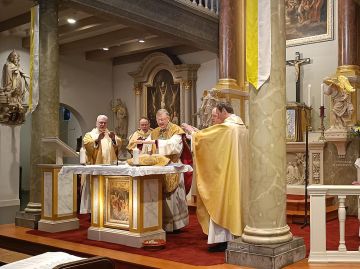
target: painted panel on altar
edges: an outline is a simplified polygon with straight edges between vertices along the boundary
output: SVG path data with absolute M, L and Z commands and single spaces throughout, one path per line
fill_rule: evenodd
M 147 117 L 149 118 L 151 127 L 156 128 L 157 127 L 156 118 L 156 113 L 158 109 L 164 108 L 169 112 L 171 121 L 176 124 L 179 124 L 180 116 L 180 83 L 175 83 L 172 75 L 170 71 L 163 69 L 162 68 L 155 76 L 153 80 L 153 84 L 147 87 Z
M 106 177 L 105 184 L 105 201 L 104 226 L 115 228 L 124 229 L 129 229 L 130 211 L 129 204 L 130 200 L 131 182 L 131 178 L 126 176 L 119 177 Z

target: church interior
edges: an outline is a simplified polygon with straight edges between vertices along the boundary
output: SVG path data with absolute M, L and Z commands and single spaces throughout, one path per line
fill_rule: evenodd
M 0 267 L 52 252 L 65 262 L 68 254 L 88 259 L 89 264 L 58 268 L 312 268 L 358 268 L 360 264 L 360 141 L 360 93 L 360 1 L 354 0 L 255 0 L 116 0 L 0 0 L 0 64 L 4 65 L 0 85 Z M 117 153 L 118 163 L 124 163 L 133 156 L 126 148 L 130 135 L 138 130 L 140 117 L 147 117 L 151 128 L 157 128 L 157 110 L 166 108 L 170 122 L 180 126 L 183 122 L 203 130 L 210 125 L 210 115 L 203 112 L 209 99 L 230 103 L 248 131 L 248 155 L 235 165 L 239 171 L 249 170 L 248 189 L 240 194 L 247 205 L 243 215 L 245 225 L 242 236 L 228 242 L 224 252 L 208 252 L 207 237 L 200 225 L 196 212 L 199 201 L 195 167 L 185 166 L 177 173 L 185 173 L 194 170 L 191 188 L 186 197 L 190 223 L 179 232 L 165 232 L 161 226 L 161 203 L 157 204 L 157 217 L 150 217 L 142 205 L 149 191 L 161 202 L 161 180 L 147 184 L 134 182 L 152 174 L 133 174 L 130 186 L 121 178 L 116 186 L 111 186 L 112 165 L 101 168 L 104 173 L 91 183 L 91 213 L 79 214 L 81 171 L 86 171 L 88 165 L 79 166 L 79 154 L 85 134 L 97 126 L 97 115 L 107 115 L 109 128 L 124 142 Z M 108 188 L 122 188 L 126 185 L 133 192 L 126 199 L 131 202 L 131 221 L 115 221 L 102 203 L 111 203 Z M 7 69 L 15 50 L 25 90 L 18 95 L 7 93 L 6 83 Z M 142 240 L 152 238 L 143 236 L 150 232 L 141 226 L 157 220 L 160 232 L 156 236 L 166 239 L 166 244 L 154 249 L 142 248 Z M 134 237 L 109 231 L 126 225 L 126 233 L 138 233 Z M 66 166 L 78 167 L 78 177 L 63 172 Z M 222 153 L 211 158 L 225 158 Z M 98 232 L 102 225 L 108 232 Z M 161 173 L 179 168 L 169 167 Z M 230 201 L 239 204 L 243 201 Z

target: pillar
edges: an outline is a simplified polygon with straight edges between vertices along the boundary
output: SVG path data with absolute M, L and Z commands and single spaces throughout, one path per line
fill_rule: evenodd
M 271 72 L 270 78 L 258 91 L 250 85 L 250 125 L 249 129 L 250 145 L 250 204 L 248 222 L 242 237 L 243 241 L 254 244 L 276 244 L 286 242 L 292 239 L 292 235 L 286 221 L 286 140 L 285 132 L 286 120 L 286 92 L 285 87 L 286 83 L 285 74 L 285 27 L 284 2 L 280 0 L 271 1 Z
M 243 75 L 239 76 L 238 67 L 244 67 L 245 58 L 238 60 L 238 57 L 244 57 L 244 47 L 240 46 L 245 44 L 238 34 L 238 27 L 237 23 L 240 22 L 244 23 L 245 16 L 240 17 L 241 11 L 244 15 L 244 1 L 220 0 L 219 25 L 219 80 L 215 87 L 216 89 L 220 90 L 219 99 L 225 100 L 231 103 L 234 109 L 235 114 L 240 115 L 244 120 L 246 117 L 245 101 L 248 97 L 248 93 L 244 91 L 245 85 L 239 86 L 236 78 L 243 79 Z M 243 38 L 245 34 L 241 32 Z M 242 72 L 246 72 L 243 68 Z
M 359 11 L 358 4 L 353 0 L 343 0 L 338 2 L 338 62 L 337 75 L 343 75 L 349 78 L 349 80 L 357 89 L 360 85 L 359 83 L 360 69 L 358 55 L 359 40 L 358 31 L 359 26 L 357 17 Z M 358 120 L 358 112 L 357 105 L 358 101 L 356 92 L 351 94 L 351 101 L 354 107 L 354 112 L 352 113 L 351 124 L 355 124 Z
M 37 108 L 32 115 L 31 151 L 30 192 L 30 201 L 25 211 L 29 213 L 41 213 L 41 175 L 40 170 L 37 166 L 38 164 L 55 163 L 55 152 L 51 150 L 41 142 L 41 138 L 48 137 L 59 137 L 59 87 L 58 64 L 59 55 L 58 36 L 58 4 L 57 0 L 39 0 L 39 28 L 40 34 L 39 63 L 39 103 Z

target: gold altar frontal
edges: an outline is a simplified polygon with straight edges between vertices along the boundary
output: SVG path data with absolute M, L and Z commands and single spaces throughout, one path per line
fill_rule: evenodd
M 125 245 L 140 248 L 145 240 L 158 239 L 166 240 L 166 236 L 162 226 L 162 182 L 164 175 L 150 175 L 133 177 L 129 176 L 115 175 L 91 175 L 91 226 L 88 230 L 88 238 L 94 240 L 103 241 Z

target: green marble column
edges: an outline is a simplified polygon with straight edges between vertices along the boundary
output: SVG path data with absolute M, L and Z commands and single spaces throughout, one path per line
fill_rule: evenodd
M 284 1 L 280 0 L 271 1 L 271 72 L 270 79 L 257 91 L 251 85 L 250 92 L 250 109 L 249 113 L 250 117 L 249 135 L 250 139 L 250 206 L 247 226 L 245 228 L 242 238 L 244 242 L 256 244 L 274 244 L 286 242 L 292 239 L 292 235 L 286 221 L 286 139 L 285 135 L 286 117 L 285 64 L 285 28 Z
M 59 58 L 58 33 L 58 0 L 39 0 L 40 7 L 39 12 L 40 41 L 39 58 L 40 62 L 39 89 L 39 103 L 36 110 L 32 113 L 31 161 L 30 184 L 30 201 L 25 211 L 29 212 L 41 212 L 41 174 L 37 164 L 48 164 L 55 163 L 55 152 L 41 143 L 41 138 L 46 137 L 59 137 L 59 86 L 58 63 Z

